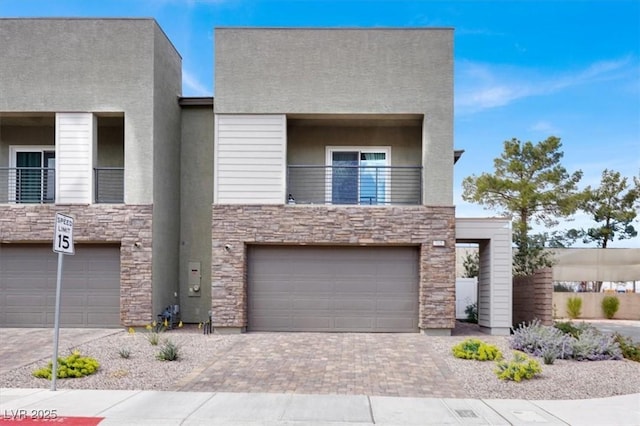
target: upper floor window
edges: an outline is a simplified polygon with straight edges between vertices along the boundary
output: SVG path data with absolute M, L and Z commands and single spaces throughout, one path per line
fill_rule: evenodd
M 389 192 L 390 178 L 390 147 L 327 147 L 327 153 L 328 177 L 327 194 L 332 204 L 384 205 L 390 202 Z
M 9 170 L 9 190 L 10 198 L 17 203 L 53 203 L 55 200 L 55 147 L 51 146 L 10 146 L 11 160 L 11 166 Z

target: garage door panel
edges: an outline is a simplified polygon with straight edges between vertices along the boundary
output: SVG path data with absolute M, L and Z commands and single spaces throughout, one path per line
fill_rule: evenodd
M 111 294 L 90 294 L 86 296 L 86 303 L 89 308 L 107 308 L 111 309 L 115 305 L 119 305 L 120 301 L 119 297 L 115 295 Z
M 332 318 L 327 316 L 294 316 L 290 326 L 278 331 L 324 331 L 332 328 Z
M 387 312 L 410 311 L 414 311 L 417 307 L 416 301 L 409 299 L 389 299 L 384 301 L 378 301 L 376 304 L 376 310 L 379 312 Z
M 4 322 L 2 323 L 4 327 L 21 327 L 30 326 L 30 324 L 43 324 L 46 320 L 46 316 L 44 312 L 28 312 L 21 311 L 17 312 L 6 312 L 4 318 Z
M 335 318 L 334 325 L 336 331 L 350 331 L 355 328 L 362 331 L 375 331 L 374 324 L 375 324 L 374 319 L 370 317 L 366 317 L 358 316 L 352 315 L 354 316 L 340 316 Z
M 385 331 L 392 332 L 395 330 L 400 329 L 417 328 L 417 320 L 413 320 L 405 318 L 383 318 L 377 318 L 375 328 L 380 331 Z
M 248 249 L 248 329 L 254 331 L 278 331 L 417 332 L 418 312 L 419 249 L 414 247 L 319 247 L 253 246 Z
M 35 294 L 21 294 L 15 295 L 7 294 L 5 301 L 5 305 L 3 310 L 9 311 L 18 312 L 24 308 L 38 308 L 46 306 L 47 302 L 45 297 Z
M 300 298 L 294 298 L 291 302 L 291 308 L 295 310 L 305 312 L 303 311 L 320 310 L 327 310 L 331 309 L 332 301 L 329 297 L 319 297 L 314 299 Z
M 359 299 L 355 296 L 349 298 L 335 301 L 335 308 L 336 312 L 346 312 L 363 311 L 374 312 L 375 308 L 375 301 L 370 299 Z
M 110 311 L 108 312 L 89 312 L 87 315 L 87 322 L 93 324 L 110 324 L 119 323 L 119 314 Z
M 63 327 L 89 327 L 120 326 L 120 250 L 118 245 L 103 245 L 77 244 L 74 256 L 64 256 L 62 284 L 61 311 L 60 322 Z M 52 251 L 50 244 L 0 244 L 0 310 L 4 313 L 0 319 L 0 326 L 31 327 L 43 327 L 53 325 L 54 318 L 57 266 L 58 255 Z
M 67 290 L 61 297 L 61 307 L 62 307 L 69 311 L 82 310 L 82 308 L 85 304 L 85 297 L 82 295 L 78 295 L 74 294 Z M 55 295 L 48 298 L 47 306 L 54 308 L 55 306 Z

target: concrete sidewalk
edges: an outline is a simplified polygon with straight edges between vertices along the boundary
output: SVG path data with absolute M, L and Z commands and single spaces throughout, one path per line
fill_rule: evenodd
M 531 401 L 517 400 L 484 400 L 384 397 L 360 395 L 314 395 L 292 394 L 182 392 L 81 390 L 59 390 L 3 388 L 0 392 L 0 424 L 31 424 L 24 419 L 34 416 L 56 418 L 56 424 L 91 425 L 302 425 L 436 425 L 452 424 L 473 425 L 529 425 L 533 424 L 566 425 L 640 425 L 640 394 L 588 400 Z

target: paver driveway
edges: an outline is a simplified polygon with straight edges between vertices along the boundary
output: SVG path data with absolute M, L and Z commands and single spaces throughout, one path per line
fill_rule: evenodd
M 453 378 L 445 362 L 438 357 L 430 346 L 434 343 L 430 338 L 417 334 L 289 333 L 251 333 L 235 336 L 235 342 L 212 355 L 215 359 L 193 372 L 177 385 L 184 391 L 271 392 L 323 394 L 354 394 L 429 397 L 465 397 L 461 384 Z

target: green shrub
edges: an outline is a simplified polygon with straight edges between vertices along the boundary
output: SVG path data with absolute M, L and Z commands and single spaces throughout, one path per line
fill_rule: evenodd
M 555 283 L 554 286 L 554 292 L 573 292 L 573 289 L 572 289 L 568 287 L 563 284 L 557 283 Z
M 478 322 L 478 316 L 477 303 L 472 303 L 474 304 L 467 305 L 465 309 L 465 313 L 467 316 L 466 318 L 467 322 L 477 324 Z
M 502 358 L 502 355 L 499 349 L 494 345 L 488 344 L 478 339 L 469 338 L 452 347 L 452 352 L 455 357 L 463 359 L 470 359 L 483 361 L 492 360 L 497 360 Z
M 167 339 L 163 344 L 159 352 L 156 356 L 157 359 L 163 361 L 174 361 L 178 359 L 178 346 L 171 341 Z
M 124 347 L 118 350 L 120 351 L 118 352 L 121 358 L 126 359 L 130 358 L 131 352 L 129 348 Z
M 613 333 L 614 340 L 619 346 L 621 350 L 623 357 L 632 361 L 640 362 L 640 343 L 636 343 L 630 338 L 624 336 L 618 333 Z
M 576 327 L 571 321 L 567 321 L 565 322 L 556 322 L 554 323 L 554 327 L 566 334 L 573 336 L 574 338 L 578 338 L 582 331 L 582 329 L 578 327 Z
M 500 361 L 496 363 L 496 368 L 494 371 L 500 380 L 512 380 L 518 382 L 522 381 L 524 379 L 530 379 L 543 371 L 539 363 L 522 352 L 515 351 L 512 361 Z
M 605 315 L 607 319 L 612 319 L 619 308 L 620 304 L 619 299 L 615 296 L 605 296 L 601 303 L 602 310 Z
M 581 315 L 582 301 L 581 297 L 569 297 L 567 300 L 567 313 L 571 319 L 576 319 Z
M 89 357 L 82 357 L 79 351 L 75 351 L 70 355 L 63 358 L 58 358 L 57 374 L 57 378 L 78 378 L 90 375 L 97 371 L 100 365 L 96 359 Z M 32 374 L 36 377 L 51 380 L 52 378 L 52 362 L 50 361 L 47 366 L 36 370 Z

